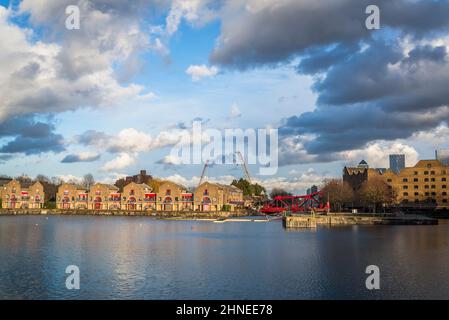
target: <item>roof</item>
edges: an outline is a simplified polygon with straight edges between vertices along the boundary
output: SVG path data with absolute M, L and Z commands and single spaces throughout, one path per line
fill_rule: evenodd
M 5 185 L 11 181 L 12 181 L 12 178 L 7 178 L 3 177 L 1 178 L 0 179 L 0 186 L 4 186 Z
M 363 161 L 360 161 L 359 165 L 368 165 L 368 164 L 365 160 L 361 160 Z
M 69 183 L 64 183 L 60 185 L 60 187 L 64 185 L 67 185 L 75 187 L 76 190 L 87 190 L 89 189 L 79 184 Z
M 111 190 L 118 190 L 120 189 L 116 186 L 111 184 L 97 183 L 92 186 L 90 187 L 96 186 L 94 185 L 104 186 Z
M 181 189 L 186 190 L 188 189 L 184 186 L 178 183 L 168 180 L 163 180 L 160 184 L 161 187 L 164 183 L 170 183 L 180 188 Z
M 417 167 L 425 167 L 430 164 L 433 167 L 441 167 L 446 165 L 442 164 L 439 160 L 421 160 L 414 166 Z
M 237 187 L 233 185 L 217 184 L 218 185 L 224 188 L 234 192 L 243 192 L 242 190 Z

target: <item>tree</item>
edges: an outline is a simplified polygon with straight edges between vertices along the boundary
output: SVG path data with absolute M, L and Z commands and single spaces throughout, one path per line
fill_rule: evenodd
M 273 200 L 276 196 L 291 196 L 292 194 L 281 188 L 273 188 L 271 192 L 270 191 L 270 196 Z
M 157 179 L 152 179 L 150 180 L 149 180 L 147 184 L 151 187 L 152 191 L 152 192 L 156 193 L 160 192 L 159 191 L 160 186 L 162 183 L 163 182 Z
M 323 187 L 322 185 L 321 191 L 325 199 L 323 200 L 327 201 L 328 197 L 331 205 L 331 209 L 335 211 L 340 212 L 343 206 L 354 201 L 354 193 L 352 189 L 349 184 L 348 184 L 342 180 L 338 179 L 330 179 L 325 181 Z
M 42 183 L 49 183 L 50 181 L 50 179 L 46 176 L 42 174 L 39 174 L 37 175 L 35 180 Z
M 89 173 L 83 176 L 82 185 L 84 188 L 88 189 L 93 185 L 95 184 L 95 180 L 92 174 Z
M 365 181 L 362 185 L 359 193 L 360 199 L 363 203 L 373 208 L 373 212 L 375 212 L 385 204 L 393 203 L 392 202 L 394 198 L 394 193 L 393 189 L 389 188 L 388 184 L 384 180 L 382 177 L 373 177 Z
M 243 195 L 245 196 L 249 196 L 254 195 L 259 196 L 263 193 L 261 192 L 266 193 L 266 191 L 264 187 L 256 183 L 252 184 L 247 180 L 242 178 L 238 179 L 240 180 L 233 180 L 231 184 L 232 185 L 238 188 L 243 191 Z

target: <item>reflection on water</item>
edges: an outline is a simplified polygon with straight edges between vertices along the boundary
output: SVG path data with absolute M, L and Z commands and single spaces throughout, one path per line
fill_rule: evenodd
M 235 223 L 216 223 L 196 221 L 163 221 L 142 217 L 101 217 L 20 216 L 16 217 L 0 217 L 0 298 L 7 299 L 197 299 L 309 299 L 329 298 L 333 299 L 400 298 L 449 298 L 449 224 L 434 226 L 373 226 L 293 231 L 284 231 L 280 222 L 258 223 L 247 222 Z M 365 289 L 365 267 L 372 264 L 379 265 L 381 272 L 381 290 L 373 292 Z M 65 267 L 72 264 L 79 266 L 81 275 L 81 291 L 72 291 L 65 289 Z

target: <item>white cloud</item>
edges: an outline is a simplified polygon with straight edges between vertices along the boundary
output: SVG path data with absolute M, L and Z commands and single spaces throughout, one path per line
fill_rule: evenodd
M 190 65 L 186 71 L 187 74 L 191 76 L 193 81 L 198 81 L 202 78 L 207 77 L 212 77 L 218 74 L 218 68 L 214 67 L 215 66 L 210 67 L 210 68 L 203 64 L 203 65 Z
M 172 3 L 171 8 L 167 16 L 166 21 L 166 32 L 168 36 L 172 35 L 177 31 L 180 24 L 183 18 L 190 23 L 194 23 L 202 25 L 212 20 L 217 17 L 217 11 L 211 10 L 208 6 L 209 3 L 214 2 L 211 0 L 173 0 Z
M 117 157 L 110 161 L 106 162 L 102 169 L 105 171 L 110 171 L 119 170 L 129 166 L 135 163 L 136 159 L 136 155 L 134 154 L 123 153 L 119 153 Z
M 67 183 L 72 183 L 79 184 L 84 180 L 82 179 L 84 178 L 69 174 L 67 175 L 59 175 L 55 177 L 59 179 Z
M 389 154 L 405 154 L 406 160 L 406 166 L 414 166 L 418 160 L 419 155 L 415 148 L 402 142 L 376 142 L 369 144 L 363 149 L 349 151 L 341 153 L 341 157 L 354 165 L 363 159 L 366 160 L 371 167 L 389 168 Z
M 62 28 L 66 16 L 64 10 L 69 1 L 52 1 L 48 0 L 34 1 L 24 0 L 20 5 L 19 11 L 13 11 L 0 6 L 0 60 L 9 62 L 0 64 L 0 96 L 7 97 L 0 100 L 0 121 L 14 115 L 36 113 L 53 113 L 85 107 L 99 107 L 112 106 L 138 99 L 153 98 L 152 94 L 144 93 L 145 87 L 135 84 L 122 85 L 117 80 L 117 70 L 128 68 L 134 61 L 138 53 L 151 48 L 146 36 L 140 29 L 138 22 L 128 17 L 117 18 L 116 11 L 102 11 L 93 3 L 86 1 L 79 2 L 82 12 L 81 29 L 74 32 Z M 11 23 L 11 16 L 25 13 L 30 14 L 31 28 L 46 27 L 49 33 L 58 31 L 61 36 L 60 42 L 35 41 L 36 36 L 32 30 Z M 120 4 L 111 2 L 111 6 Z
M 421 131 L 414 134 L 410 140 L 423 143 L 437 147 L 439 145 L 445 145 L 449 143 L 448 139 L 449 135 L 449 127 L 445 125 L 441 125 L 431 130 L 425 131 Z
M 310 168 L 302 172 L 296 171 L 287 177 L 275 177 L 264 179 L 254 179 L 253 183 L 258 183 L 267 189 L 268 193 L 274 188 L 281 188 L 293 193 L 300 193 L 314 185 L 320 186 L 325 179 L 336 178 L 331 176 L 318 174 L 314 169 Z M 165 177 L 164 179 L 170 180 L 185 186 L 188 187 L 194 188 L 199 184 L 200 177 L 194 176 L 190 179 L 177 174 Z M 202 180 L 211 182 L 229 185 L 237 178 L 235 176 L 227 175 L 222 176 L 212 177 L 206 177 Z
M 235 102 L 231 107 L 229 113 L 229 118 L 232 119 L 238 118 L 241 117 L 242 114 L 239 107 Z

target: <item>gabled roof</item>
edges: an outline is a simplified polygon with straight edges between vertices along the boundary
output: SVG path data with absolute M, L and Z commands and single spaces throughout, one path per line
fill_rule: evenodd
M 90 187 L 93 187 L 97 185 L 100 186 L 104 186 L 111 190 L 118 190 L 120 189 L 116 186 L 111 184 L 98 183 L 96 183 Z
M 187 190 L 188 189 L 184 186 L 178 183 L 168 180 L 163 180 L 162 182 L 161 180 L 160 186 L 161 186 L 165 183 L 170 183 L 174 185 L 183 190 Z

